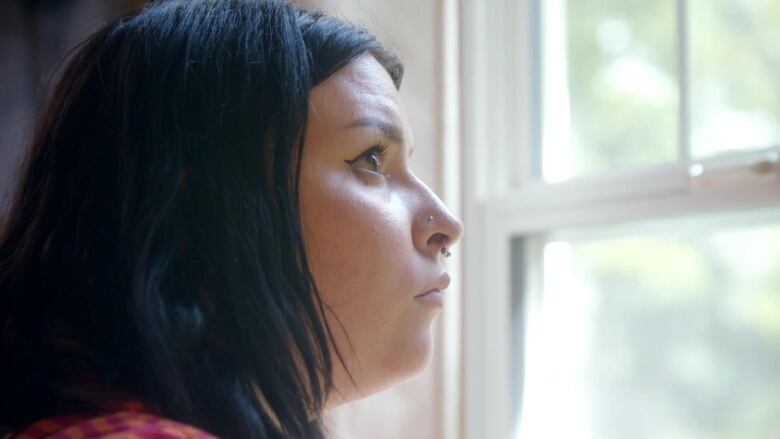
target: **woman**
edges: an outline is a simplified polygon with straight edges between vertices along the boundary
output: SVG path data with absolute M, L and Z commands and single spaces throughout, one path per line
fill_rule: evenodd
M 449 280 L 439 263 L 462 232 L 461 224 L 408 168 L 413 143 L 397 90 L 402 78 L 402 65 L 369 34 L 337 20 L 271 0 L 176 0 L 155 2 L 142 11 L 105 26 L 73 53 L 44 105 L 0 243 L 0 425 L 22 437 L 151 437 L 324 438 L 319 417 L 326 409 L 376 392 L 418 373 L 431 355 L 430 324 Z

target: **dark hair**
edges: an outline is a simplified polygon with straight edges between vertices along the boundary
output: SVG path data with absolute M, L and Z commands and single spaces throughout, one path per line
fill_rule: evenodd
M 0 242 L 0 424 L 15 430 L 46 416 L 94 409 L 124 392 L 137 396 L 161 414 L 227 438 L 324 437 L 319 417 L 332 386 L 331 335 L 307 262 L 299 221 L 298 196 L 299 160 L 304 139 L 310 89 L 364 52 L 375 56 L 399 87 L 402 65 L 366 31 L 315 12 L 297 10 L 280 0 L 157 1 L 100 29 L 71 54 L 42 108 Z

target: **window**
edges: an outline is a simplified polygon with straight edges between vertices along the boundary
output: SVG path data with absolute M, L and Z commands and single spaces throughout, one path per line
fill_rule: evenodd
M 699 159 L 733 151 L 758 150 L 780 145 L 780 89 L 777 76 L 780 64 L 780 4 L 771 0 L 740 1 L 732 0 L 587 1 L 548 0 L 540 3 L 542 20 L 541 57 L 543 94 L 543 178 L 549 182 L 563 181 L 572 177 L 692 158 Z
M 780 343 L 780 210 L 722 213 L 631 224 L 602 226 L 561 231 L 514 242 L 515 252 L 527 252 L 525 259 L 541 260 L 540 285 L 529 283 L 517 285 L 531 296 L 524 315 L 518 318 L 528 335 L 517 346 L 527 352 L 523 375 L 522 430 L 518 437 L 540 438 L 566 437 L 610 439 L 635 438 L 712 438 L 716 437 L 773 438 L 778 434 Z M 525 269 L 522 263 L 513 272 L 520 275 Z
M 464 438 L 710 438 L 714 437 L 775 438 L 780 431 L 777 370 L 780 366 L 780 76 L 780 5 L 775 0 L 599 0 L 497 0 L 489 2 L 462 2 L 463 129 L 464 255 Z

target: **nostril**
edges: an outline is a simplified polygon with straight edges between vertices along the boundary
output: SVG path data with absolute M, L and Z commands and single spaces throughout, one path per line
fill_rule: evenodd
M 434 233 L 428 240 L 428 245 L 436 247 L 443 247 L 449 242 L 449 238 L 446 234 L 442 233 Z

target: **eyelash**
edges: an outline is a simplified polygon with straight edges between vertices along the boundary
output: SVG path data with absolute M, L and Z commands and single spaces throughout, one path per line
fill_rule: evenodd
M 345 162 L 351 166 L 360 161 L 364 160 L 369 164 L 370 168 L 366 170 L 381 175 L 386 175 L 386 171 L 381 168 L 386 156 L 387 145 L 379 143 L 371 147 L 362 153 L 357 158 L 350 160 L 345 160 Z

